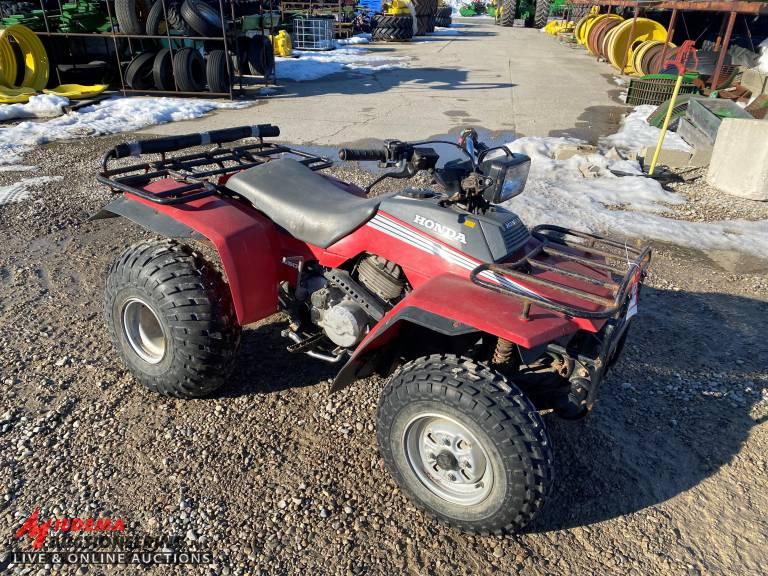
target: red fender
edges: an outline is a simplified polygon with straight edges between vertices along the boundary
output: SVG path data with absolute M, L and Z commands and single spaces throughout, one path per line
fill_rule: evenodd
M 484 332 L 510 341 L 528 349 L 550 342 L 581 329 L 597 332 L 605 322 L 568 317 L 548 309 L 532 305 L 527 319 L 522 318 L 523 302 L 513 297 L 495 292 L 474 284 L 469 278 L 451 274 L 444 274 L 433 278 L 420 285 L 388 312 L 359 345 L 347 363 L 338 374 L 332 386 L 332 391 L 336 391 L 350 384 L 358 378 L 365 364 L 366 356 L 388 343 L 397 336 L 404 323 L 411 323 L 423 326 L 445 335 L 458 335 L 473 332 Z
M 241 326 L 257 321 L 278 311 L 278 284 L 280 280 L 279 259 L 281 248 L 277 230 L 272 222 L 262 214 L 242 203 L 215 195 L 177 204 L 158 204 L 127 193 L 106 207 L 105 211 L 124 216 L 156 232 L 173 237 L 194 237 L 193 231 L 207 238 L 217 249 L 228 281 L 238 322 Z M 145 189 L 150 192 L 164 192 L 183 185 L 171 179 L 163 179 L 149 184 Z

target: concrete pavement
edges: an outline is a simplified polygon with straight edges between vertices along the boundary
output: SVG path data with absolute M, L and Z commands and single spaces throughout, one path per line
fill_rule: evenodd
M 618 88 L 612 79 L 612 70 L 609 65 L 597 62 L 582 49 L 569 48 L 537 30 L 494 26 L 491 20 L 457 20 L 459 34 L 439 33 L 404 44 L 373 44 L 366 47 L 378 54 L 409 57 L 408 67 L 366 75 L 351 71 L 308 82 L 285 82 L 281 94 L 259 100 L 247 109 L 218 111 L 201 119 L 150 127 L 145 133 L 170 134 L 229 127 L 245 124 L 272 123 L 281 126 L 283 140 L 299 144 L 338 145 L 384 138 L 411 140 L 447 133 L 468 125 L 505 133 L 528 136 L 571 135 L 594 141 L 598 136 L 613 132 L 626 108 L 618 101 Z

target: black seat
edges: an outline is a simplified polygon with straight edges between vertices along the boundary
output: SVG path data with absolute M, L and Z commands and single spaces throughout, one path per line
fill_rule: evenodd
M 383 197 L 368 199 L 353 195 L 334 185 L 330 181 L 293 159 L 278 159 L 243 171 L 230 178 L 226 185 L 229 189 L 249 200 L 255 207 L 298 239 L 320 247 L 326 248 L 364 224 L 374 216 Z

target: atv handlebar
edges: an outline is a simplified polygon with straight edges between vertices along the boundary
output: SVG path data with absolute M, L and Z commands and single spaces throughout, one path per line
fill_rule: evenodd
M 387 154 L 385 149 L 357 149 L 343 148 L 339 150 L 339 158 L 343 161 L 374 161 L 387 162 Z
M 112 157 L 117 159 L 144 154 L 171 152 L 190 147 L 202 145 L 224 143 L 251 137 L 276 137 L 280 135 L 279 127 L 268 124 L 252 126 L 244 126 L 201 133 L 167 137 L 150 140 L 136 141 L 117 145 L 112 152 Z

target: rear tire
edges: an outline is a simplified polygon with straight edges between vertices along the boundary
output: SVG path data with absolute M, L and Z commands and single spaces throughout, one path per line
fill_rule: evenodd
M 550 10 L 551 0 L 537 0 L 536 3 L 534 21 L 534 27 L 538 29 L 543 28 L 547 24 L 549 16 Z
M 171 240 L 141 242 L 130 247 L 119 256 L 110 269 L 105 289 L 105 319 L 113 341 L 121 357 L 136 379 L 152 391 L 169 396 L 188 398 L 205 396 L 221 386 L 226 380 L 234 365 L 240 338 L 240 328 L 236 320 L 229 290 L 219 274 L 196 254 Z
M 521 391 L 499 374 L 484 366 L 454 355 L 433 355 L 414 360 L 397 369 L 387 382 L 380 398 L 378 410 L 378 443 L 384 462 L 397 483 L 414 502 L 441 521 L 467 532 L 498 535 L 518 531 L 530 522 L 542 505 L 553 481 L 553 457 L 550 439 L 539 414 Z

